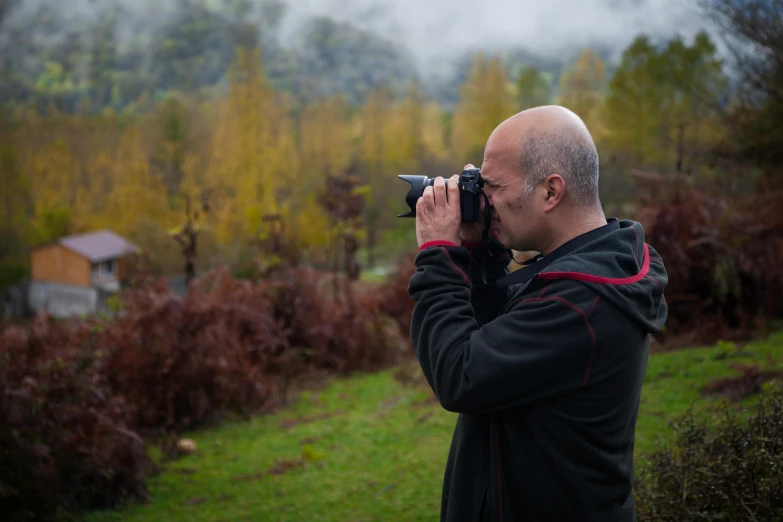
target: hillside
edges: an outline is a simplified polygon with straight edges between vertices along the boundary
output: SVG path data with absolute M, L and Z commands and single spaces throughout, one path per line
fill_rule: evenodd
M 118 111 L 144 107 L 170 91 L 199 92 L 207 96 L 226 85 L 228 70 L 238 47 L 262 47 L 265 72 L 272 86 L 304 100 L 342 95 L 353 105 L 361 104 L 374 87 L 385 86 L 400 95 L 411 82 L 419 83 L 428 96 L 446 107 L 458 102 L 458 87 L 466 78 L 476 50 L 455 50 L 437 73 L 422 70 L 406 41 L 395 41 L 347 22 L 323 16 L 306 17 L 293 28 L 283 26 L 286 4 L 269 0 L 250 3 L 243 1 L 179 0 L 176 8 L 144 13 L 125 1 L 97 5 L 86 0 L 74 2 L 73 10 L 65 11 L 49 1 L 13 2 L 0 29 L 0 97 L 7 107 L 22 105 L 46 109 L 52 106 L 66 112 L 89 111 L 93 113 L 108 106 Z M 528 64 L 547 72 L 554 86 L 560 69 L 579 52 L 553 59 L 513 45 L 498 51 L 512 76 Z M 608 57 L 612 49 L 599 49 L 601 56 Z

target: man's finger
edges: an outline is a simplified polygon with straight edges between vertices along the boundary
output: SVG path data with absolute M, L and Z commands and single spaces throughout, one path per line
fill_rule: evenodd
M 468 164 L 464 166 L 463 170 L 471 169 L 475 168 L 474 165 L 470 164 Z
M 444 179 L 441 175 L 435 178 L 433 185 L 434 187 L 434 201 L 435 205 L 443 205 L 447 204 L 447 199 L 445 183 Z
M 416 205 L 416 216 L 420 216 L 424 213 L 425 209 L 425 201 L 423 196 L 417 200 Z
M 448 198 L 448 202 L 449 206 L 459 207 L 460 200 L 458 183 L 457 180 L 452 177 L 447 181 L 448 185 L 448 191 L 447 189 Z
M 423 203 L 425 207 L 434 207 L 435 204 L 433 186 L 427 186 L 424 190 L 422 196 Z

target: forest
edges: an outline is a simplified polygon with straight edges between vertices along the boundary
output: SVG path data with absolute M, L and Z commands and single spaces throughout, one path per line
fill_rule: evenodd
M 653 173 L 724 193 L 748 192 L 756 183 L 773 181 L 774 176 L 759 159 L 775 148 L 751 117 L 772 118 L 766 111 L 749 112 L 744 104 L 754 94 L 738 89 L 726 62 L 707 33 L 658 43 L 641 34 L 624 51 L 620 62 L 609 66 L 598 52 L 589 47 L 561 66 L 476 53 L 467 65 L 454 102 L 434 94 L 414 76 L 392 44 L 324 19 L 316 19 L 298 56 L 287 58 L 271 37 L 281 4 L 263 3 L 261 28 L 241 20 L 250 8 L 246 1 L 221 4 L 186 0 L 177 18 L 143 46 L 127 36 L 120 46 L 120 6 L 91 21 L 91 46 L 84 45 L 82 33 L 42 6 L 34 22 L 52 30 L 60 42 L 54 48 L 11 28 L 4 30 L 0 86 L 4 108 L 0 129 L 3 215 L 0 226 L 0 263 L 5 283 L 23 275 L 30 247 L 69 234 L 107 227 L 140 244 L 160 273 L 178 273 L 183 267 L 172 234 L 199 213 L 199 268 L 228 263 L 236 273 L 266 262 L 258 247 L 281 222 L 287 236 L 301 248 L 300 256 L 320 265 L 346 225 L 329 218 L 315 202 L 328 188 L 329 177 L 350 173 L 362 187 L 366 202 L 357 231 L 362 243 L 362 265 L 373 268 L 379 249 L 399 250 L 400 237 L 410 237 L 411 222 L 396 220 L 405 189 L 396 174 L 451 175 L 466 163 L 481 164 L 483 141 L 498 122 L 527 107 L 556 102 L 570 108 L 585 120 L 599 147 L 602 162 L 601 189 L 607 213 L 618 214 L 633 209 L 634 172 Z

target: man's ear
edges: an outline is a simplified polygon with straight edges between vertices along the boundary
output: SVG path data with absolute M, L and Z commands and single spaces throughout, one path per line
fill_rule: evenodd
M 565 195 L 565 190 L 566 188 L 564 179 L 559 174 L 552 174 L 546 178 L 543 185 L 546 191 L 544 206 L 544 211 L 550 211 L 556 207 L 561 202 Z

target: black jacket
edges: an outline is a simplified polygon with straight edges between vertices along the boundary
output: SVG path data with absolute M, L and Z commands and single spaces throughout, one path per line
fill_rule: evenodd
M 640 223 L 610 219 L 609 224 L 570 241 L 549 255 L 511 274 L 507 268 L 509 258 L 499 249 L 490 257 L 491 247 L 434 242 L 423 245 L 415 259 L 417 271 L 410 280 L 409 294 L 415 302 L 410 338 L 424 374 L 443 408 L 459 413 L 444 476 L 441 521 L 624 522 L 636 520 L 632 493 L 634 433 L 651 336 L 662 328 L 668 314 L 663 293 L 668 278 L 660 256 L 646 243 Z M 487 284 L 481 284 L 478 261 L 488 258 Z

